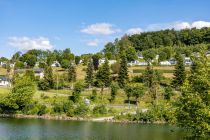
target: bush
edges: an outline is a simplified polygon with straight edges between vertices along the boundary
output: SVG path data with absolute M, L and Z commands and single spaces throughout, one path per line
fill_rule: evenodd
M 106 105 L 98 105 L 100 106 L 95 106 L 93 109 L 93 113 L 96 114 L 103 114 L 103 115 L 108 113 L 108 111 L 106 107 L 104 106 Z
M 144 77 L 142 76 L 134 76 L 132 80 L 132 82 L 137 83 L 143 83 L 144 81 Z
M 74 114 L 80 116 L 86 116 L 88 114 L 89 110 L 88 106 L 84 105 L 86 104 L 81 104 L 79 105 L 78 105 L 74 111 Z
M 29 103 L 31 104 L 27 104 L 23 109 L 22 112 L 27 115 L 36 115 L 38 113 L 39 109 L 37 104 L 35 103 Z
M 169 104 L 159 104 L 161 105 L 156 105 L 151 107 L 147 112 L 140 112 L 133 116 L 132 121 L 141 121 L 146 123 L 148 122 L 152 123 L 158 121 L 163 121 L 168 123 L 172 123 L 172 124 L 176 122 L 175 113 L 175 109 Z
M 44 99 L 48 99 L 50 97 L 48 96 L 43 93 L 41 93 L 41 98 Z
M 47 113 L 47 109 L 46 105 L 41 105 L 36 103 L 38 102 L 34 102 L 30 104 L 28 104 L 23 108 L 22 112 L 27 115 L 40 115 L 40 116 Z
M 47 109 L 46 105 L 40 105 L 39 108 L 39 110 L 37 114 L 38 115 L 40 116 L 46 114 L 47 113 Z
M 111 67 L 112 73 L 115 74 L 119 73 L 120 65 L 118 62 L 111 65 Z
M 97 99 L 97 90 L 95 88 L 92 90 L 92 94 L 90 96 L 91 101 L 96 101 Z
M 74 103 L 71 101 L 66 101 L 68 102 L 64 102 L 63 107 L 63 109 L 67 116 L 73 117 L 74 115 Z
M 56 113 L 63 113 L 64 111 L 63 107 L 63 103 L 61 102 L 59 103 L 55 103 L 53 106 L 53 112 Z
M 49 84 L 46 80 L 41 80 L 38 82 L 38 86 L 39 90 L 49 90 L 50 89 Z
M 173 89 L 169 86 L 165 88 L 164 97 L 165 100 L 170 100 L 171 98 L 174 94 Z

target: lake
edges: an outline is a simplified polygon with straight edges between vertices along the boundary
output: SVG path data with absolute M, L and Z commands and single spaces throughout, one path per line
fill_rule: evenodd
M 72 140 L 175 140 L 183 138 L 184 132 L 180 129 L 174 126 L 164 125 L 139 124 L 129 124 L 98 122 L 73 121 L 50 120 L 32 119 L 24 119 L 4 118 L 0 118 L 0 140 L 59 140 L 65 140 L 69 139 Z

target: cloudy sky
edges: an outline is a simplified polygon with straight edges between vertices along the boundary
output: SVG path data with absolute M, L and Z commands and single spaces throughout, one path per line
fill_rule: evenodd
M 116 38 L 121 36 L 126 33 L 129 34 L 134 34 L 149 31 L 153 31 L 170 28 L 174 28 L 177 30 L 196 27 L 197 28 L 210 27 L 210 1 L 208 0 L 0 0 L 0 57 L 3 56 L 9 57 L 17 51 L 26 51 L 30 49 L 61 49 L 70 48 L 74 54 L 93 53 L 101 50 L 108 41 L 112 41 Z

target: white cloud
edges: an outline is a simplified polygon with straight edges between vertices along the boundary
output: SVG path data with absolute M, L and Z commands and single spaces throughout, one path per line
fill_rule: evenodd
M 125 32 L 130 35 L 137 34 L 139 34 L 144 31 L 140 28 L 132 28 L 130 29 L 129 29 Z
M 37 38 L 21 37 L 10 37 L 9 40 L 8 44 L 13 47 L 24 50 L 38 49 L 45 50 L 49 49 L 49 50 L 53 48 L 53 44 L 52 46 L 48 38 L 42 37 Z
M 120 32 L 120 29 L 115 29 L 112 24 L 106 23 L 98 23 L 90 25 L 85 28 L 79 31 L 81 31 L 81 32 L 93 35 L 110 35 L 115 33 Z
M 170 23 L 154 24 L 148 25 L 146 29 L 144 30 L 149 31 L 155 31 L 169 29 L 175 28 L 173 29 L 178 30 L 186 29 L 195 28 L 200 29 L 204 27 L 210 27 L 210 22 L 202 21 L 196 21 L 191 23 L 189 22 L 176 22 Z
M 200 29 L 204 27 L 210 27 L 210 22 L 202 21 L 196 21 L 192 23 L 191 27 L 194 28 L 194 27 L 198 29 Z
M 169 28 L 170 25 L 166 24 L 151 24 L 147 26 L 145 30 L 146 31 L 156 31 L 163 30 Z
M 95 40 L 91 40 L 87 42 L 87 45 L 90 46 L 98 46 L 100 42 L 98 39 L 93 39 Z
M 175 22 L 173 26 L 172 24 L 172 28 L 177 29 L 175 30 L 180 30 L 188 28 L 192 28 L 191 27 L 190 23 L 186 22 L 176 22 L 176 24 Z

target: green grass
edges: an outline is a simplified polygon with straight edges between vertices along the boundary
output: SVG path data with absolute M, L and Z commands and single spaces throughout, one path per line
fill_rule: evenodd
M 7 74 L 7 70 L 4 68 L 0 67 L 0 75 L 6 75 Z
M 142 73 L 146 70 L 141 69 L 133 69 L 133 73 Z M 158 70 L 159 72 L 164 73 L 174 73 L 174 70 Z

